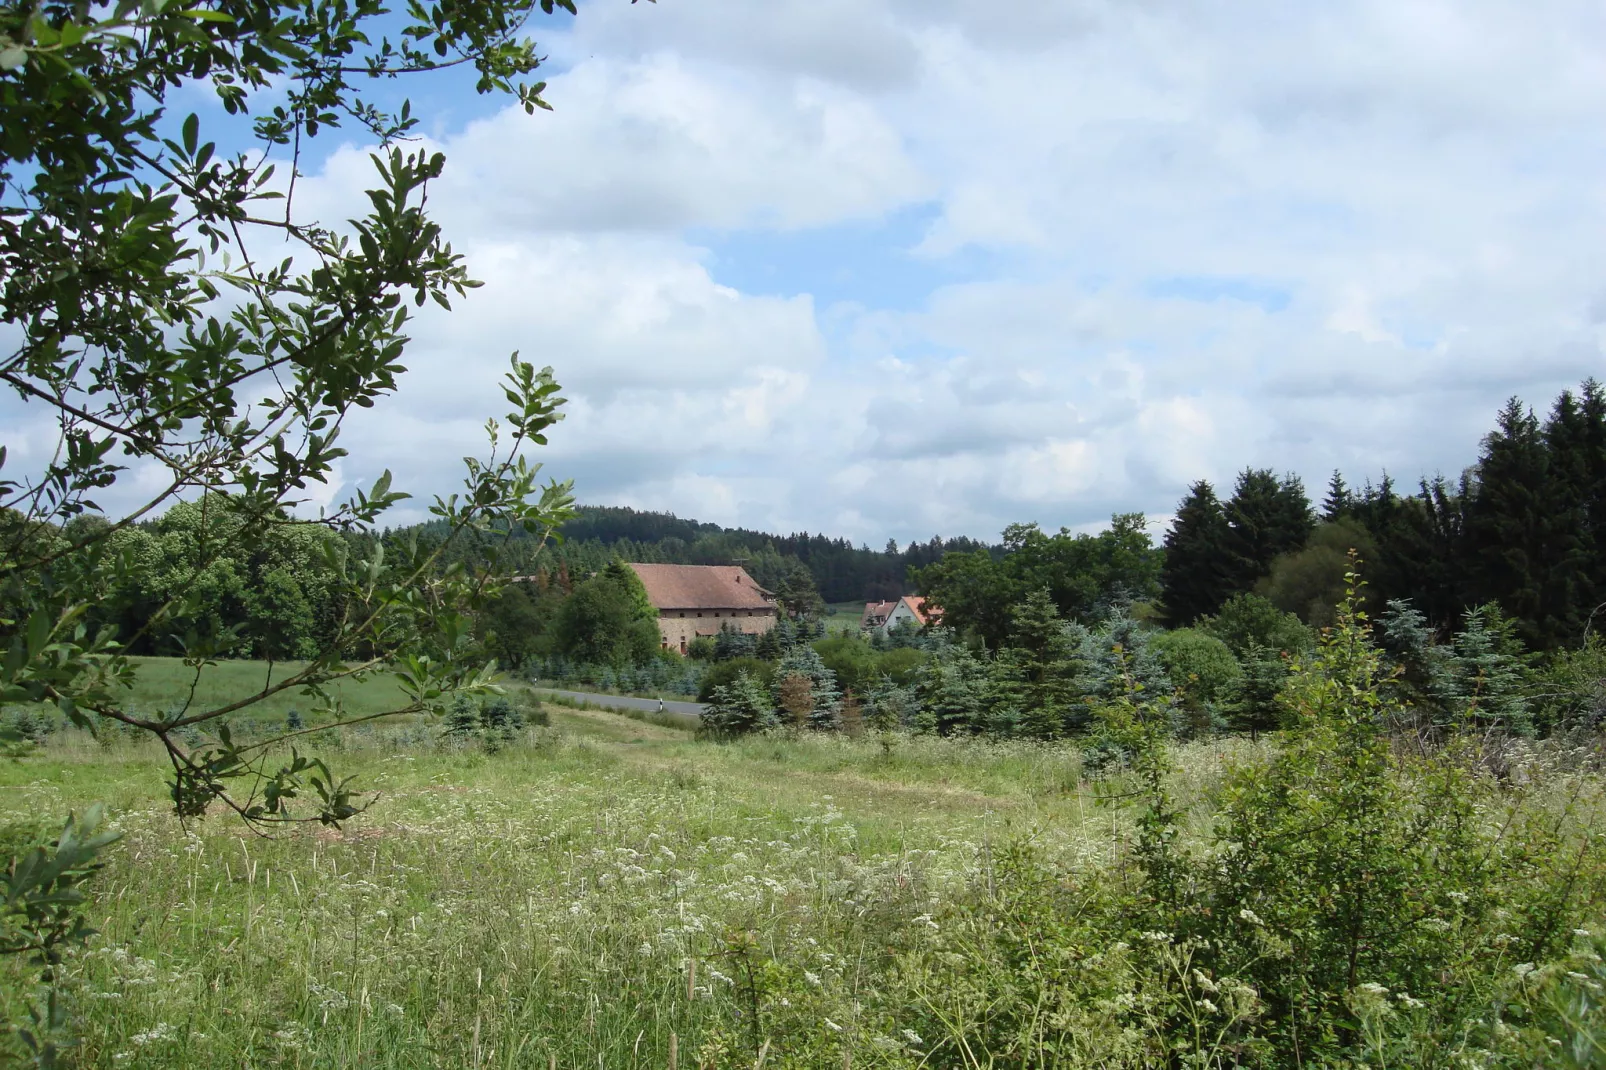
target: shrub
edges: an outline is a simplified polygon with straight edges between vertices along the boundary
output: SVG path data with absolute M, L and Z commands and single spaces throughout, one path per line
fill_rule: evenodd
M 766 687 L 746 671 L 740 671 L 731 683 L 716 686 L 708 707 L 701 720 L 701 729 L 705 734 L 718 738 L 727 738 L 776 727 L 778 720 Z
M 772 664 L 753 658 L 740 658 L 714 663 L 703 676 L 697 691 L 697 700 L 705 703 L 711 701 L 717 687 L 731 684 L 744 672 L 757 681 L 768 691 L 772 685 L 775 669 Z

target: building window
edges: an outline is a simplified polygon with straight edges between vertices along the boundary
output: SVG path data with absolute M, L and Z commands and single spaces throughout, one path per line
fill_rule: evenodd
M 687 653 L 687 639 L 683 634 L 680 638 L 680 653 L 684 655 Z

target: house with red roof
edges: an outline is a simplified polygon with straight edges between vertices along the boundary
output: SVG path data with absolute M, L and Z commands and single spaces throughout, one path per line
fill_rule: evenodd
M 740 566 L 710 566 L 632 563 L 629 567 L 636 573 L 657 613 L 662 647 L 685 654 L 692 639 L 716 635 L 726 625 L 746 634 L 762 634 L 774 628 L 779 616 L 774 595 L 757 584 Z
M 897 600 L 866 603 L 861 619 L 861 631 L 885 631 L 902 623 L 911 621 L 921 627 L 929 623 L 924 596 L 906 595 Z

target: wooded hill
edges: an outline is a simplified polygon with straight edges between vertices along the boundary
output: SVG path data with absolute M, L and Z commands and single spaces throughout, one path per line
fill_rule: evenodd
M 1002 553 L 1002 549 L 967 537 L 945 539 L 938 537 L 901 548 L 891 539 L 881 551 L 822 534 L 799 533 L 780 535 L 681 518 L 668 514 L 611 506 L 581 506 L 578 517 L 562 526 L 561 539 L 539 548 L 530 540 L 515 538 L 507 548 L 508 553 L 525 554 L 520 567 L 529 574 L 544 568 L 549 574 L 590 575 L 616 559 L 641 563 L 742 564 L 759 584 L 774 591 L 798 587 L 799 573 L 808 576 L 824 602 L 887 599 L 911 592 L 908 570 L 935 563 L 950 551 Z M 427 524 L 393 533 L 400 536 L 414 530 L 424 539 L 439 534 L 436 525 Z M 471 540 L 464 543 L 461 556 L 474 556 L 479 544 Z

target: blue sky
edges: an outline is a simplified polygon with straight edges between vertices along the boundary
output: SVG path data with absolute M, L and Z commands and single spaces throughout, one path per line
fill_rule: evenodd
M 421 317 L 397 398 L 349 424 L 342 491 L 388 467 L 418 495 L 448 491 L 500 400 L 496 382 L 511 350 L 555 369 L 572 404 L 543 459 L 588 502 L 631 505 L 747 527 L 831 532 L 872 544 L 948 533 L 992 537 L 1013 520 L 1089 529 L 1128 509 L 1164 519 L 1192 479 L 1227 483 L 1246 464 L 1300 473 L 1315 493 L 1335 467 L 1352 479 L 1460 472 L 1508 395 L 1546 407 L 1559 389 L 1602 371 L 1606 328 L 1606 8 L 1591 0 L 1350 0 L 1270 8 L 1196 0 L 999 4 L 978 0 L 587 0 L 578 18 L 536 19 L 554 112 L 529 116 L 455 78 L 406 84 L 429 139 L 449 160 L 430 202 L 484 286 L 452 314 Z M 346 130 L 319 141 L 297 203 L 312 218 L 360 212 L 370 146 Z

